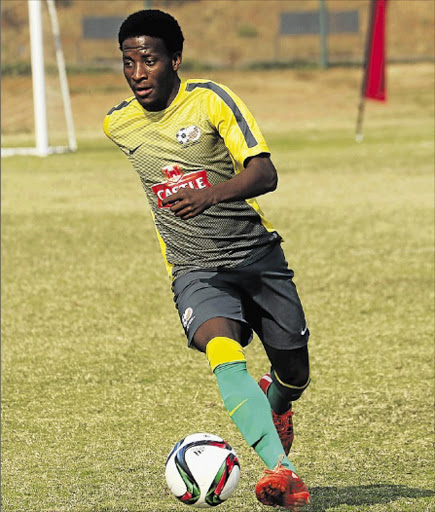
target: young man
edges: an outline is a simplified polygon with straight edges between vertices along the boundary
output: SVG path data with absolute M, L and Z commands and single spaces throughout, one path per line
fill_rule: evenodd
M 242 101 L 226 87 L 209 80 L 179 80 L 178 73 L 181 64 L 184 38 L 176 19 L 158 10 L 145 10 L 133 14 L 124 21 L 118 33 L 125 77 L 134 95 L 111 109 L 104 121 L 104 132 L 127 156 L 138 173 L 148 198 L 179 315 L 190 346 L 205 353 L 216 377 L 225 407 L 249 445 L 253 447 L 267 467 L 255 490 L 257 497 L 263 504 L 297 511 L 310 501 L 309 491 L 287 457 L 293 440 L 292 402 L 299 398 L 310 382 L 307 345 L 309 333 L 300 301 L 280 245 L 281 237 L 265 219 L 254 198 L 277 188 L 277 176 L 267 145 L 254 119 Z M 257 385 L 247 371 L 243 349 L 251 340 L 253 330 L 257 333 L 271 362 L 271 371 Z

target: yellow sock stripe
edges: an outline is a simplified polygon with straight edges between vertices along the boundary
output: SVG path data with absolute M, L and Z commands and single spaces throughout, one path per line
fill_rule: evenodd
M 212 371 L 221 364 L 239 361 L 246 361 L 242 346 L 234 340 L 224 337 L 215 337 L 207 344 L 206 351 L 206 355 L 210 363 Z
M 276 371 L 274 369 L 274 374 L 279 383 L 283 386 L 291 389 L 302 390 L 306 388 L 310 383 L 311 382 L 311 378 L 309 375 L 307 382 L 302 386 L 296 386 L 285 383 L 280 379 Z

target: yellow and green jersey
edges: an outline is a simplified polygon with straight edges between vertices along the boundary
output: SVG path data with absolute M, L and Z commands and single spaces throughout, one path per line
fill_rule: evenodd
M 173 278 L 192 270 L 227 267 L 234 268 L 248 264 L 263 256 L 280 237 L 265 219 L 255 199 L 221 203 L 211 207 L 192 219 L 183 220 L 162 205 L 163 199 L 183 187 L 199 188 L 210 187 L 230 179 L 237 173 L 243 171 L 246 158 L 270 152 L 255 120 L 243 102 L 229 89 L 212 81 L 191 79 L 181 83 L 178 94 L 167 109 L 157 112 L 150 112 L 144 109 L 133 96 L 111 109 L 104 120 L 104 130 L 107 136 L 126 154 L 140 178 L 149 202 L 168 273 Z

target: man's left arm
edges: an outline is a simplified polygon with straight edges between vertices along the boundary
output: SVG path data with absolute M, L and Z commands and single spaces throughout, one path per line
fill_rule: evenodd
M 218 203 L 243 200 L 267 193 L 276 189 L 278 179 L 276 170 L 268 154 L 263 153 L 248 159 L 245 169 L 230 179 L 226 181 L 209 188 L 199 189 L 189 189 L 185 188 L 181 189 L 176 193 L 169 196 L 163 200 L 163 206 L 170 205 L 170 209 L 177 216 L 183 219 L 189 219 L 198 215 L 208 208 Z

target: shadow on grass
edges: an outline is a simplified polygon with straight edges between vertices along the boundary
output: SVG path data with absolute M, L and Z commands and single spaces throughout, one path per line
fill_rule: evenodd
M 400 485 L 392 485 L 380 484 L 378 485 L 357 486 L 345 487 L 315 487 L 310 489 L 312 500 L 312 506 L 306 511 L 319 512 L 323 512 L 329 508 L 341 505 L 368 506 L 378 504 L 385 504 L 401 498 L 419 498 L 435 496 L 435 492 L 431 490 L 412 488 Z

